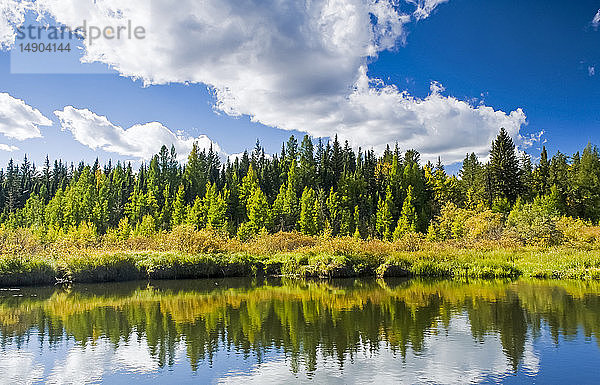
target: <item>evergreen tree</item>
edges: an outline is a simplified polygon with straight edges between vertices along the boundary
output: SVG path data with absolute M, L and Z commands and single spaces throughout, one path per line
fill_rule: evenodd
M 299 226 L 301 232 L 307 235 L 316 235 L 318 232 L 318 226 L 317 221 L 318 217 L 317 206 L 317 196 L 315 192 L 312 188 L 306 187 L 305 188 L 301 198 L 301 209 Z
M 174 226 L 178 226 L 184 223 L 187 216 L 185 198 L 185 190 L 183 186 L 184 185 L 180 185 L 177 192 L 173 206 L 173 210 L 172 221 Z
M 290 231 L 294 229 L 298 220 L 299 210 L 299 205 L 297 191 L 299 184 L 297 173 L 296 161 L 292 161 L 288 173 L 288 179 L 287 181 L 285 195 L 283 199 L 283 230 Z
M 260 188 L 258 186 L 253 192 L 247 204 L 247 208 L 249 223 L 256 232 L 261 231 L 263 228 L 270 229 L 270 208 L 266 197 Z
M 205 193 L 204 189 L 207 182 L 207 172 L 205 155 L 200 153 L 198 143 L 195 141 L 190 152 L 184 174 L 184 181 L 186 189 L 186 202 L 193 202 L 197 196 L 203 197 Z
M 500 198 L 505 198 L 514 203 L 522 190 L 519 162 L 515 150 L 515 145 L 505 129 L 502 128 L 497 138 L 493 141 L 490 156 L 490 165 L 489 169 L 492 185 L 492 195 L 493 199 Z
M 202 229 L 206 227 L 207 219 L 208 214 L 205 209 L 202 198 L 196 197 L 193 203 L 187 211 L 187 216 L 186 223 L 193 226 L 198 230 Z
M 223 230 L 227 228 L 227 215 L 226 217 L 227 206 L 226 201 L 222 195 L 226 195 L 226 190 L 222 193 L 216 193 L 216 189 L 212 188 L 214 189 L 211 193 L 211 198 L 209 206 L 207 213 L 207 224 L 209 228 L 215 229 L 219 229 Z
M 393 235 L 394 240 L 400 239 L 404 234 L 417 231 L 417 217 L 415 207 L 413 203 L 413 187 L 409 186 L 407 190 L 407 194 L 404 202 L 402 208 L 401 214 L 397 225 Z
M 314 158 L 314 147 L 311 139 L 307 134 L 303 139 L 301 144 L 300 151 L 299 177 L 301 186 L 315 188 L 315 180 L 317 168 L 316 162 Z
M 377 216 L 376 223 L 376 229 L 379 237 L 386 240 L 392 240 L 393 222 L 393 217 L 394 205 L 390 186 L 388 186 L 386 193 L 385 200 L 380 198 L 378 204 Z
M 354 238 L 360 239 L 361 238 L 360 227 L 360 212 L 358 204 L 354 209 L 353 220 L 355 229 L 353 234 Z
M 550 183 L 550 163 L 548 159 L 548 153 L 544 145 L 540 157 L 540 161 L 535 169 L 533 177 L 534 186 L 534 190 L 535 194 L 541 196 L 546 195 L 549 191 L 551 186 Z

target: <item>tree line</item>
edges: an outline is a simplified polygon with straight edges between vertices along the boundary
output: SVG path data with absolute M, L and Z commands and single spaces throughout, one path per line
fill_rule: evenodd
M 315 142 L 307 135 L 299 142 L 293 135 L 282 147 L 280 154 L 268 156 L 258 141 L 253 149 L 232 161 L 222 162 L 214 149 L 201 150 L 195 143 L 185 164 L 179 164 L 174 147 L 163 146 L 158 154 L 134 171 L 131 163 L 81 164 L 76 165 L 57 160 L 51 163 L 47 157 L 40 170 L 26 158 L 19 165 L 10 160 L 5 170 L 0 170 L 0 223 L 6 228 L 31 227 L 45 233 L 68 232 L 83 225 L 100 234 L 115 230 L 123 236 L 169 230 L 178 225 L 191 225 L 197 229 L 212 228 L 246 239 L 263 232 L 299 231 L 308 235 L 329 234 L 335 236 L 373 237 L 390 240 L 397 239 L 407 233 L 428 231 L 447 205 L 476 211 L 489 210 L 507 215 L 514 207 L 550 197 L 557 214 L 597 223 L 600 219 L 600 155 L 597 147 L 588 144 L 582 152 L 568 156 L 559 152 L 549 159 L 545 146 L 536 165 L 527 154 L 520 154 L 506 131 L 502 128 L 491 146 L 489 161 L 484 163 L 474 153 L 467 154 L 457 176 L 447 174 L 441 161 L 423 164 L 416 150 L 400 151 L 398 144 L 378 155 L 372 150 L 354 150 L 346 141 L 343 145 L 336 137 L 329 141 L 319 139 Z

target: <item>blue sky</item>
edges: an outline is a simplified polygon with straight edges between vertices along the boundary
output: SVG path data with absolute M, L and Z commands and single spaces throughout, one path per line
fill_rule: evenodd
M 400 7 L 360 8 L 367 0 L 342 0 L 340 8 L 326 9 L 339 17 L 318 20 L 327 27 L 306 32 L 306 26 L 313 26 L 312 9 L 297 16 L 295 7 L 273 8 L 254 0 L 239 6 L 234 2 L 209 2 L 213 25 L 192 2 L 182 2 L 182 9 L 164 16 L 165 26 L 147 23 L 133 7 L 117 0 L 99 0 L 99 14 L 92 2 L 81 14 L 65 11 L 56 0 L 38 0 L 48 18 L 69 25 L 92 16 L 100 23 L 110 22 L 106 10 L 122 6 L 136 22 L 158 32 L 133 48 L 98 44 L 90 48 L 93 57 L 117 67 L 104 74 L 77 74 L 76 63 L 60 74 L 11 74 L 11 51 L 5 48 L 0 54 L 0 90 L 52 120 L 52 126 L 38 126 L 42 137 L 19 140 L 1 129 L 3 109 L 0 105 L 0 143 L 12 146 L 14 151 L 0 151 L 0 164 L 4 165 L 10 157 L 21 160 L 26 152 L 38 165 L 46 155 L 71 161 L 101 159 L 141 160 L 154 150 L 139 147 L 156 145 L 144 135 L 166 138 L 169 131 L 180 137 L 178 148 L 185 152 L 192 140 L 204 135 L 219 146 L 223 156 L 244 151 L 259 138 L 269 152 L 277 152 L 290 134 L 323 137 L 338 134 L 355 146 L 372 147 L 380 151 L 384 143 L 398 141 L 402 149 L 414 147 L 422 151 L 426 160 L 439 152 L 446 164 L 458 161 L 468 149 L 485 158 L 487 145 L 500 125 L 506 125 L 520 147 L 536 158 L 543 142 L 553 154 L 557 149 L 570 154 L 582 148 L 587 142 L 600 143 L 600 72 L 600 32 L 593 22 L 600 7 L 600 2 L 516 1 L 430 0 L 402 3 Z M 32 24 L 35 13 L 24 9 L 24 24 Z M 160 10 L 162 0 L 155 0 L 154 15 L 168 14 Z M 215 30 L 228 23 L 239 26 L 238 30 Z M 539 141 L 528 144 L 528 137 L 544 131 Z M 123 134 L 133 125 L 140 125 L 133 136 Z M 179 29 L 179 35 L 167 36 L 162 32 Z M 150 122 L 160 122 L 161 128 L 143 126 Z M 7 23 L 13 27 L 19 25 L 18 16 Z M 138 137 L 149 143 L 137 146 Z M 23 2 L 10 0 L 17 9 Z M 371 30 L 363 28 L 370 18 Z M 14 110 L 4 106 L 4 115 Z M 20 114 L 21 124 L 29 115 Z M 191 23 L 188 15 L 199 15 Z M 203 35 L 202 28 L 214 31 Z M 53 112 L 65 110 L 61 117 Z M 261 29 L 265 23 L 273 28 Z

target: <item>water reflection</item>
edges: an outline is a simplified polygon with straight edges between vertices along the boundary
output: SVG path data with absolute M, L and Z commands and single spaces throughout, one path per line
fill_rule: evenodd
M 98 285 L 58 289 L 53 288 L 0 291 L 0 381 L 86 382 L 124 378 L 131 375 L 159 382 L 163 380 L 225 382 L 310 380 L 342 383 L 401 380 L 407 382 L 455 383 L 493 381 L 511 376 L 541 376 L 545 349 L 570 343 L 587 351 L 585 357 L 568 355 L 573 365 L 593 368 L 599 363 L 597 342 L 600 325 L 600 284 L 576 282 L 438 281 L 366 281 L 354 280 L 327 282 L 274 280 L 254 281 L 237 279 Z

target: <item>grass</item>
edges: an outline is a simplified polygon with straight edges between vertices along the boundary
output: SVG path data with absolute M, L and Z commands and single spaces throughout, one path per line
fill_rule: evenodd
M 142 279 L 180 279 L 214 277 L 235 277 L 259 275 L 277 275 L 303 277 L 335 278 L 365 276 L 398 277 L 505 278 L 529 277 L 534 278 L 593 280 L 600 279 L 600 248 L 593 244 L 582 247 L 575 246 L 537 247 L 499 242 L 458 243 L 430 243 L 417 236 L 410 236 L 396 242 L 368 241 L 351 238 L 329 238 L 309 237 L 293 233 L 265 235 L 246 243 L 224 238 L 209 232 L 178 229 L 170 233 L 163 233 L 151 238 L 137 238 L 115 243 L 101 243 L 85 246 L 60 243 L 42 244 L 30 241 L 30 246 L 16 249 L 7 242 L 0 243 L 0 286 L 43 285 L 61 281 L 86 283 L 124 281 Z

